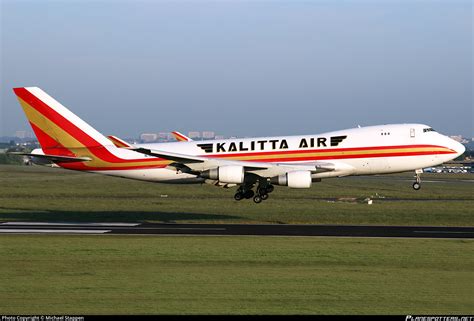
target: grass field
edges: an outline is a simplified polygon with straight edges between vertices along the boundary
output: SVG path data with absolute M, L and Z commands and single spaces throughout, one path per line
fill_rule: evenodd
M 12 235 L 0 237 L 0 281 L 0 314 L 256 314 L 470 314 L 474 305 L 474 261 L 472 240 L 383 239 L 306 238 L 268 237 L 171 237 L 120 236 L 33 236 Z
M 473 240 L 423 239 L 369 239 L 297 237 L 222 237 L 132 236 L 0 235 L 0 314 L 383 314 L 470 314 L 474 305 L 473 279 L 474 273 Z M 474 226 L 472 175 L 426 175 L 422 190 L 416 192 L 411 189 L 411 175 L 395 175 L 384 177 L 360 177 L 326 180 L 307 190 L 276 189 L 268 201 L 258 205 L 248 201 L 235 202 L 232 197 L 235 190 L 224 190 L 211 186 L 180 186 L 155 184 L 39 167 L 0 166 L 0 221 L 37 221 L 104 222 L 109 221 L 197 222 L 355 224 Z M 362 201 L 369 196 L 375 203 L 369 206 Z
M 124 221 L 227 223 L 289 223 L 322 224 L 421 225 L 456 226 L 474 226 L 474 174 L 425 174 L 423 186 L 419 192 L 411 188 L 412 174 L 371 177 L 354 177 L 324 180 L 306 191 L 277 187 L 268 200 L 260 204 L 254 204 L 251 200 L 233 201 L 234 188 L 227 190 L 207 185 L 165 185 L 41 167 L 28 167 L 5 165 L 0 167 L 0 220 L 57 221 Z M 374 200 L 374 205 L 368 205 L 363 200 L 369 197 Z

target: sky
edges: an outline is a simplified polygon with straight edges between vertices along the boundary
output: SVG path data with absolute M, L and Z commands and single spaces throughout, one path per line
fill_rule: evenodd
M 30 130 L 28 123 L 12 91 L 13 87 L 38 86 L 102 133 L 122 137 L 137 137 L 144 132 L 212 130 L 219 134 L 239 137 L 310 134 L 353 127 L 392 123 L 421 123 L 430 125 L 443 134 L 473 137 L 473 1 L 450 0 L 320 1 L 28 1 L 0 0 L 0 75 L 0 136 L 12 135 L 19 130 Z

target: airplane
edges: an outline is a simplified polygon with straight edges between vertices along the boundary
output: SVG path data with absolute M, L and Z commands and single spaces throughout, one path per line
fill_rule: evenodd
M 310 188 L 313 183 L 328 178 L 356 175 L 371 175 L 415 171 L 413 189 L 419 190 L 421 186 L 420 176 L 423 168 L 436 166 L 453 159 L 464 153 L 465 149 L 463 145 L 423 124 L 393 124 L 353 128 L 311 135 L 247 138 L 217 140 L 193 141 L 184 136 L 179 142 L 144 144 L 130 144 L 114 136 L 106 137 L 96 130 L 38 87 L 22 87 L 13 89 L 41 146 L 30 153 L 20 153 L 31 157 L 35 164 L 49 164 L 71 170 L 82 171 L 152 182 L 181 184 L 206 183 L 224 187 L 238 186 L 234 200 L 251 199 L 257 204 L 267 199 L 276 185 L 294 188 Z

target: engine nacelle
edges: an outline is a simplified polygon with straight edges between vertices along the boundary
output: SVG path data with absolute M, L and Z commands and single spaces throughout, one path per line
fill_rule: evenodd
M 277 185 L 283 186 L 287 186 L 291 188 L 310 188 L 312 183 L 311 172 L 309 171 L 293 171 L 287 173 L 283 175 L 276 176 L 271 178 L 271 183 Z
M 243 183 L 245 174 L 243 166 L 233 165 L 228 165 L 210 169 L 202 172 L 200 176 L 208 179 L 217 180 L 222 183 L 239 184 Z

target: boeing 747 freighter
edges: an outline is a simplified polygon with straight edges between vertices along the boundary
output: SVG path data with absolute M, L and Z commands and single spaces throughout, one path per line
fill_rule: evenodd
M 310 188 L 313 182 L 318 182 L 322 179 L 355 175 L 368 175 L 415 171 L 414 190 L 420 189 L 420 175 L 422 168 L 435 166 L 456 158 L 465 151 L 465 146 L 437 132 L 429 126 L 421 124 L 391 124 L 341 130 L 313 135 L 269 137 L 200 141 L 194 141 L 177 132 L 180 142 L 132 145 L 114 136 L 104 136 L 38 87 L 14 88 L 14 90 L 41 147 L 27 154 L 36 164 L 51 164 L 67 169 L 162 183 L 208 183 L 226 187 L 238 186 L 234 200 L 253 199 L 256 204 L 266 199 L 274 189 L 274 185 L 287 186 L 291 188 Z

